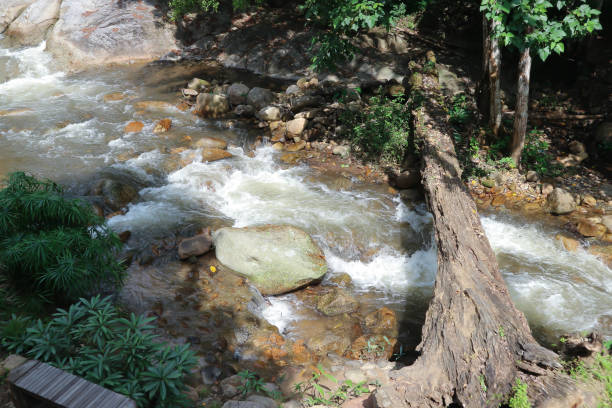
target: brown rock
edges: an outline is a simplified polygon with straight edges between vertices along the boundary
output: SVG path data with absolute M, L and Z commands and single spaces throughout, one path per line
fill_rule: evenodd
M 222 139 L 211 137 L 205 137 L 196 141 L 193 145 L 194 148 L 200 148 L 207 149 L 212 148 L 225 150 L 227 147 L 227 142 Z
M 131 236 L 131 231 L 127 230 L 120 233 L 118 236 L 121 241 L 121 242 L 126 243 L 129 239 Z
M 299 161 L 300 157 L 301 156 L 297 153 L 286 153 L 280 157 L 280 159 L 283 163 L 290 164 L 294 164 Z
M 588 220 L 581 220 L 578 224 L 577 229 L 580 234 L 586 237 L 595 237 L 599 238 L 603 236 L 606 231 L 606 227 L 602 224 L 597 224 L 592 222 Z
M 162 119 L 157 122 L 153 130 L 154 133 L 160 133 L 167 132 L 171 127 L 172 122 L 171 119 L 165 118 L 167 119 Z
M 399 189 L 408 189 L 417 187 L 420 183 L 421 179 L 420 172 L 417 170 L 405 170 L 396 177 L 395 182 L 395 187 Z
M 566 236 L 559 234 L 555 235 L 555 239 L 560 240 L 563 245 L 567 251 L 574 252 L 580 247 L 580 243 L 576 240 Z
M 142 122 L 137 121 L 133 121 L 129 123 L 128 123 L 125 128 L 125 133 L 135 132 L 139 132 L 143 129 L 144 125 Z
M 278 151 L 282 151 L 284 148 L 284 147 L 283 143 L 279 142 L 275 143 L 274 143 L 272 147 L 276 150 Z
M 365 330 L 369 333 L 386 335 L 389 338 L 398 336 L 398 324 L 394 311 L 386 307 L 380 309 L 367 315 L 364 321 Z
M 583 199 L 582 201 L 582 205 L 589 207 L 595 207 L 597 203 L 597 201 L 594 197 L 590 195 L 586 195 Z
M 115 92 L 113 93 L 105 94 L 103 98 L 105 102 L 110 102 L 122 100 L 126 97 L 125 96 L 123 93 L 119 92 Z
M 196 102 L 196 109 L 197 113 L 205 117 L 218 117 L 229 112 L 230 108 L 228 99 L 225 95 L 221 95 L 208 93 L 202 93 L 198 95 Z
M 206 148 L 208 149 L 203 149 L 202 154 L 202 160 L 205 162 L 211 162 L 223 159 L 232 157 L 233 155 L 225 150 L 220 149 L 216 148 Z
M 190 238 L 185 239 L 180 242 L 178 248 L 179 259 L 183 260 L 191 257 L 192 256 L 199 256 L 204 254 L 210 250 L 212 243 L 212 238 L 210 234 L 210 229 L 207 228 L 203 233 Z
M 301 135 L 302 133 L 305 129 L 308 122 L 308 120 L 304 118 L 298 118 L 296 119 L 290 120 L 287 124 L 287 131 L 292 135 Z
M 316 306 L 317 310 L 327 316 L 333 316 L 355 312 L 359 307 L 358 303 L 354 297 L 349 294 L 346 290 L 339 288 L 334 288 L 317 299 L 317 304 Z
M 299 142 L 287 145 L 286 148 L 287 151 L 292 152 L 296 152 L 300 150 L 303 150 L 306 146 L 306 142 L 304 141 L 299 141 Z
M 134 106 L 135 110 L 142 110 L 152 112 L 164 112 L 170 110 L 174 110 L 175 106 L 167 102 L 161 101 L 141 101 L 135 103 Z
M 504 204 L 506 200 L 505 196 L 504 196 L 500 194 L 495 196 L 492 201 L 491 204 L 493 207 L 498 207 L 504 205 Z

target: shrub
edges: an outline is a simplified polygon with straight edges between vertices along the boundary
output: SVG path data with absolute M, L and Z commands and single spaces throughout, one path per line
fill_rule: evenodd
M 9 352 L 23 353 L 27 356 L 47 363 L 134 399 L 140 407 L 177 407 L 188 406 L 184 394 L 183 378 L 195 364 L 195 358 L 188 345 L 172 347 L 160 342 L 152 332 L 155 327 L 150 324 L 154 319 L 132 314 L 127 318 L 121 316 L 108 298 L 97 296 L 89 300 L 83 299 L 66 309 L 58 309 L 48 324 L 40 320 L 34 321 L 14 316 L 0 328 L 1 343 Z
M 527 385 L 519 379 L 517 377 L 516 383 L 513 387 L 513 395 L 508 402 L 509 408 L 531 408 L 531 405 L 528 399 L 527 392 Z
M 544 135 L 536 129 L 532 129 L 526 136 L 524 148 L 521 157 L 521 162 L 527 169 L 536 171 L 539 175 L 557 176 L 560 172 L 560 166 L 553 163 L 552 162 L 549 151 L 549 143 L 544 139 Z
M 347 111 L 340 119 L 350 130 L 350 137 L 353 149 L 369 159 L 376 159 L 388 162 L 400 162 L 404 157 L 407 150 L 411 145 L 411 131 L 410 127 L 411 119 L 410 107 L 402 97 L 389 98 L 377 96 L 370 98 L 368 106 L 364 110 L 356 112 Z
M 90 205 L 80 200 L 64 198 L 61 187 L 50 181 L 40 181 L 19 171 L 10 175 L 7 187 L 0 191 L 0 285 L 6 291 L 16 294 L 20 299 L 35 298 L 45 303 L 55 302 L 61 304 L 66 304 L 108 283 L 118 285 L 123 280 L 123 267 L 114 256 L 121 245 L 120 239 L 105 224 L 104 219 L 96 215 Z

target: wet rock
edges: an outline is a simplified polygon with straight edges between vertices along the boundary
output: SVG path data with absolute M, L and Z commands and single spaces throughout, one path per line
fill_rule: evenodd
M 24 113 L 28 113 L 33 111 L 32 109 L 28 108 L 15 108 L 17 109 L 0 110 L 0 117 L 7 116 L 15 116 L 20 115 Z
M 199 256 L 204 254 L 209 251 L 212 245 L 212 238 L 210 234 L 210 229 L 206 229 L 206 231 L 201 234 L 185 239 L 180 242 L 178 246 L 178 251 L 179 259 L 183 260 L 188 258 L 192 256 Z
M 131 231 L 127 230 L 118 234 L 118 236 L 120 240 L 122 243 L 126 243 L 129 239 L 131 236 Z
M 606 227 L 605 225 L 592 222 L 589 220 L 584 219 L 584 220 L 579 221 L 577 228 L 578 232 L 582 235 L 586 237 L 594 237 L 601 238 L 606 231 Z
M 398 175 L 395 180 L 395 186 L 399 189 L 407 189 L 414 188 L 420 185 L 421 177 L 419 170 L 405 170 Z
M 346 357 L 354 359 L 371 360 L 388 359 L 392 356 L 394 347 L 397 341 L 396 339 L 381 335 L 364 335 L 359 337 L 351 344 L 350 349 L 345 353 Z
M 35 45 L 45 38 L 47 30 L 58 20 L 59 16 L 61 0 L 37 0 L 26 8 L 8 27 L 6 34 L 14 39 L 21 45 Z
M 221 149 L 225 150 L 227 147 L 227 142 L 222 139 L 211 137 L 203 137 L 195 142 L 193 145 L 194 148 L 200 148 L 207 149 L 212 148 L 217 149 Z
M 270 104 L 274 99 L 274 94 L 267 89 L 258 87 L 254 87 L 248 92 L 247 97 L 247 104 L 255 107 L 255 109 L 261 109 Z
M 119 2 L 104 0 L 89 0 L 85 3 L 81 0 L 62 0 L 59 19 L 47 36 L 47 48 L 58 60 L 75 68 L 87 66 L 96 66 L 114 63 L 129 63 L 140 60 L 151 60 L 156 59 L 176 49 L 175 26 L 164 20 L 154 4 L 146 2 Z
M 271 295 L 284 293 L 306 285 L 323 277 L 327 270 L 324 254 L 307 233 L 293 226 L 282 226 L 266 225 L 257 227 L 237 228 L 223 228 L 215 232 L 213 236 L 217 259 L 224 265 L 241 275 L 246 277 L 265 295 Z
M 228 99 L 225 95 L 214 94 L 208 93 L 200 93 L 197 98 L 196 103 L 196 111 L 200 114 L 205 117 L 211 117 L 215 118 L 227 113 L 230 109 Z
M 583 196 L 581 204 L 584 206 L 590 207 L 594 207 L 597 205 L 597 201 L 594 197 L 590 195 Z
M 103 98 L 105 102 L 111 102 L 123 100 L 125 97 L 125 95 L 123 93 L 119 92 L 115 92 L 113 93 L 105 94 Z
M 576 240 L 566 236 L 559 234 L 555 235 L 555 239 L 559 240 L 567 251 L 573 252 L 577 250 L 580 246 L 580 243 Z
M 550 195 L 553 191 L 554 190 L 554 186 L 553 185 L 548 183 L 544 183 L 541 187 L 541 194 L 545 196 L 546 196 Z
M 552 214 L 560 215 L 567 214 L 573 212 L 576 208 L 576 204 L 573 197 L 570 193 L 563 189 L 557 187 L 548 195 L 547 199 L 547 203 L 549 210 Z
M 298 153 L 292 152 L 282 155 L 280 158 L 281 161 L 286 164 L 293 164 L 297 163 L 300 159 L 301 157 Z
M 153 130 L 154 133 L 163 133 L 168 131 L 171 127 L 172 122 L 171 119 L 165 118 L 167 119 L 162 119 L 157 122 Z
M 323 355 L 330 352 L 333 352 L 339 355 L 344 354 L 347 349 L 351 346 L 351 340 L 346 336 L 341 336 L 331 333 L 318 333 L 306 340 L 306 346 L 317 355 Z
M 288 133 L 292 135 L 301 135 L 307 126 L 308 120 L 304 118 L 299 118 L 288 121 L 286 126 L 287 130 Z
M 165 112 L 174 110 L 175 106 L 167 102 L 163 101 L 156 101 L 139 101 L 134 104 L 134 109 L 138 111 L 159 112 Z
M 526 175 L 526 181 L 531 182 L 536 182 L 539 180 L 539 176 L 538 173 L 532 170 L 529 170 Z
M 227 158 L 233 157 L 234 156 L 230 153 L 228 151 L 216 148 L 207 148 L 203 150 L 201 155 L 203 162 L 211 162 Z
M 272 145 L 272 146 L 274 150 L 280 151 L 284 150 L 284 144 L 280 142 L 277 142 Z
M 136 121 L 132 121 L 127 124 L 124 129 L 125 133 L 139 132 L 143 129 L 144 125 L 142 122 Z
M 608 231 L 612 232 L 612 215 L 606 215 L 602 217 L 602 224 L 606 227 Z
M 341 274 L 334 276 L 330 279 L 329 280 L 339 286 L 344 287 L 350 287 L 352 284 L 352 280 L 351 276 L 347 273 L 341 273 Z
M 276 121 L 280 120 L 281 116 L 280 110 L 278 107 L 272 106 L 267 106 L 261 109 L 258 111 L 257 116 L 260 120 L 267 121 Z
M 386 335 L 389 338 L 398 336 L 398 324 L 394 311 L 386 307 L 384 307 L 367 315 L 363 322 L 365 330 L 369 333 Z
M 325 294 L 320 296 L 317 300 L 316 308 L 320 312 L 327 316 L 334 316 L 354 312 L 358 309 L 359 305 L 355 298 L 346 290 L 339 288 L 334 288 Z
M 296 152 L 302 150 L 306 147 L 306 142 L 302 140 L 296 143 L 290 144 L 286 146 L 286 150 L 290 152 Z
M 239 105 L 234 109 L 234 113 L 239 116 L 245 117 L 249 117 L 254 116 L 255 112 L 255 108 L 253 106 L 249 105 Z
M 346 158 L 349 156 L 350 148 L 349 146 L 339 145 L 332 147 L 332 154 L 341 156 L 342 158 Z
M 103 179 L 93 188 L 93 194 L 103 196 L 105 204 L 114 211 L 121 209 L 138 197 L 138 191 L 133 186 L 111 179 Z

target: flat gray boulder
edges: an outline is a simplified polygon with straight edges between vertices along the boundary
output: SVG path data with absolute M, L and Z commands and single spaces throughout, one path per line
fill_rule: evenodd
M 59 60 L 74 69 L 78 69 L 96 65 L 116 63 L 128 63 L 136 61 L 148 61 L 156 59 L 177 48 L 174 36 L 174 27 L 164 22 L 160 12 L 149 2 L 94 0 L 63 0 L 60 9 L 59 19 L 47 37 L 47 49 Z
M 0 3 L 0 33 L 4 32 L 8 27 L 28 6 L 34 2 L 34 0 L 2 0 Z
M 246 278 L 265 295 L 275 295 L 285 293 L 304 286 L 323 277 L 327 271 L 327 266 L 323 252 L 306 232 L 292 226 L 284 226 L 267 225 L 263 226 L 240 228 L 221 228 L 212 235 L 216 249 L 216 257 L 222 264 Z
M 45 37 L 50 27 L 58 20 L 60 8 L 61 0 L 37 0 L 23 10 L 15 20 L 10 23 L 6 33 L 14 41 L 21 45 L 34 45 L 42 41 Z

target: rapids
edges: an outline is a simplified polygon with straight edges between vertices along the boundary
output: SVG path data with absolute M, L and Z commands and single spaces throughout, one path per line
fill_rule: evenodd
M 176 103 L 177 89 L 195 74 L 197 68 L 166 65 L 132 66 L 73 74 L 57 70 L 43 44 L 28 48 L 3 48 L 0 36 L 0 176 L 19 169 L 64 183 L 72 195 L 84 196 L 97 176 L 108 174 L 137 180 L 141 188 L 139 198 L 128 207 L 127 213 L 110 218 L 109 224 L 117 231 L 132 231 L 128 248 L 144 248 L 152 242 L 195 226 L 245 226 L 269 223 L 296 225 L 311 234 L 325 252 L 330 271 L 326 279 L 345 272 L 351 276 L 357 296 L 364 308 L 372 310 L 385 305 L 397 311 L 403 321 L 411 322 L 418 329 L 434 284 L 437 263 L 430 217 L 423 204 L 390 195 L 385 188 L 352 180 L 350 190 L 338 181 L 340 176 L 318 172 L 304 165 L 288 167 L 278 160 L 278 154 L 266 144 L 252 152 L 249 147 L 257 134 L 239 123 L 231 125 L 200 119 L 172 107 L 162 111 L 138 112 L 133 105 L 135 101 L 154 100 Z M 553 238 L 555 228 L 541 223 L 528 223 L 507 214 L 483 214 L 482 221 L 516 305 L 526 314 L 537 335 L 550 341 L 563 332 L 597 329 L 612 337 L 612 271 L 586 251 L 568 252 Z M 234 158 L 212 163 L 193 162 L 177 170 L 165 168 L 171 148 L 180 147 L 185 135 L 195 139 L 207 135 L 227 140 Z M 298 337 L 310 328 L 299 321 L 317 321 L 316 312 L 301 305 L 294 293 L 270 299 L 262 314 L 285 335 Z M 172 130 L 163 136 L 152 133 L 154 121 L 163 118 L 172 118 Z M 124 133 L 124 126 L 133 119 L 146 123 L 142 133 Z M 113 92 L 123 92 L 124 99 L 106 103 L 103 96 Z

